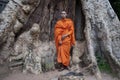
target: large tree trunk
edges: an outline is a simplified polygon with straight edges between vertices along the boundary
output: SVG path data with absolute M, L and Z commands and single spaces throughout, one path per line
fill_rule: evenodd
M 97 59 L 95 59 L 95 54 L 103 54 L 108 61 L 113 71 L 117 73 L 120 73 L 119 71 L 120 67 L 120 63 L 119 58 L 120 54 L 118 53 L 120 52 L 119 49 L 120 45 L 119 47 L 119 29 L 120 23 L 117 16 L 113 10 L 108 0 L 103 0 L 105 1 L 99 0 L 95 1 L 95 0 L 86 1 L 82 0 L 83 10 L 85 15 L 86 27 L 85 25 L 86 29 L 85 29 L 87 44 L 89 53 L 90 53 L 91 58 L 93 61 Z
M 41 54 L 50 52 L 50 53 L 49 57 L 53 52 L 55 55 L 54 38 L 54 26 L 56 22 L 60 17 L 60 12 L 63 10 L 67 11 L 68 15 L 69 18 L 73 19 L 73 20 L 75 24 L 75 33 L 77 44 L 73 50 L 73 56 L 76 57 L 81 57 L 84 52 L 84 55 L 82 59 L 86 65 L 92 64 L 93 73 L 97 73 L 96 77 L 100 78 L 100 72 L 98 68 L 95 54 L 103 54 L 108 61 L 111 67 L 114 72 L 119 73 L 120 65 L 119 59 L 120 57 L 120 53 L 119 49 L 120 45 L 119 40 L 119 29 L 120 23 L 108 0 L 56 0 L 20 0 L 22 1 L 16 0 L 10 0 L 5 9 L 1 14 L 0 25 L 1 26 L 0 31 L 0 38 L 1 40 L 0 45 L 0 49 L 1 65 L 3 61 L 4 60 L 8 60 L 10 57 L 10 61 L 15 59 L 19 61 L 19 59 L 21 64 L 16 63 L 15 65 L 23 65 L 24 63 L 25 57 L 32 49 L 34 54 L 34 48 L 39 48 L 39 50 L 37 51 L 41 53 Z M 34 23 L 40 24 L 39 25 L 40 30 L 39 37 L 36 38 L 39 39 L 40 40 L 36 40 L 35 43 L 31 41 L 32 39 L 30 32 L 32 27 Z M 40 42 L 38 44 L 40 45 L 36 46 L 36 42 Z M 81 45 L 85 47 L 81 47 L 78 45 Z M 80 55 L 78 56 L 74 56 L 75 53 L 75 55 Z M 17 4 L 17 8 L 15 7 Z M 40 49 L 42 52 L 39 51 Z M 28 37 L 29 39 L 26 38 Z M 21 41 L 24 40 L 23 42 Z M 32 43 L 32 48 L 31 46 Z M 22 46 L 23 48 L 20 47 Z M 79 51 L 74 51 L 77 50 Z M 22 63 L 21 61 L 22 58 Z

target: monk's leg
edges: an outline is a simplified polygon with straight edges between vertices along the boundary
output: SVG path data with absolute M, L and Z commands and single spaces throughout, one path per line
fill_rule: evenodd
M 59 46 L 57 50 L 57 59 L 58 63 L 62 63 L 61 54 L 61 46 Z
M 60 55 L 61 53 L 61 60 L 63 65 L 65 66 L 69 66 L 70 62 L 70 44 L 68 43 L 64 43 L 66 44 L 62 44 L 60 52 L 61 51 Z
M 63 70 L 63 66 L 61 56 L 61 46 L 59 46 L 57 50 L 57 60 L 58 64 L 57 65 L 58 70 L 61 71 Z

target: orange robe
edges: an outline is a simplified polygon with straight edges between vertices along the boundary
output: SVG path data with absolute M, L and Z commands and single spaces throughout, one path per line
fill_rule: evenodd
M 54 33 L 55 37 L 55 41 L 57 52 L 57 59 L 58 63 L 62 63 L 63 65 L 68 66 L 70 62 L 70 50 L 71 46 L 75 44 L 74 28 L 74 25 L 72 20 L 67 18 L 63 19 L 62 19 L 58 21 L 57 22 L 55 26 Z M 61 39 L 62 35 L 65 35 L 63 34 L 68 34 L 68 36 L 63 40 Z M 59 41 L 62 40 L 62 44 L 60 45 L 59 46 Z

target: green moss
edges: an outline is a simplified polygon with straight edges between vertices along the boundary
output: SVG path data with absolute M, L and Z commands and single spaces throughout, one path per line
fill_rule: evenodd
M 112 72 L 111 68 L 109 64 L 104 58 L 100 56 L 96 56 L 98 64 L 99 69 L 103 72 L 110 73 Z
M 104 62 L 104 60 L 100 62 L 99 61 L 98 65 L 101 71 L 104 71 L 108 73 L 111 73 L 111 69 L 109 64 L 106 62 Z

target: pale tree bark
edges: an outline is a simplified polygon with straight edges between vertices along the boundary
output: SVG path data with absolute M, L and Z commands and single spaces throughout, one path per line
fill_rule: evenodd
M 86 27 L 85 32 L 87 42 L 88 50 L 90 56 L 93 62 L 96 62 L 95 55 L 96 54 L 103 54 L 108 61 L 113 71 L 119 74 L 119 68 L 120 64 L 119 57 L 120 56 L 119 51 L 119 37 L 120 39 L 119 34 L 119 29 L 120 23 L 117 16 L 113 10 L 108 0 L 103 0 L 105 1 L 99 0 L 91 0 L 87 1 L 81 0 L 83 6 L 82 10 L 83 9 L 85 17 L 86 24 L 85 29 Z

